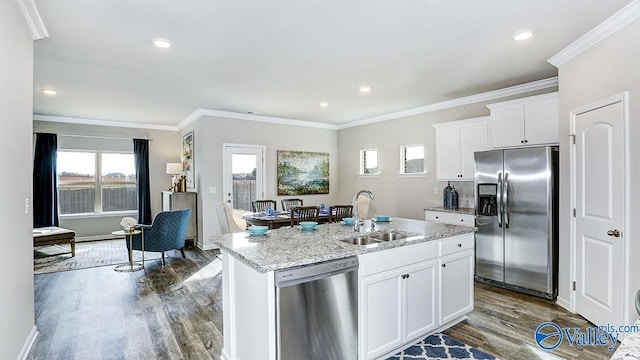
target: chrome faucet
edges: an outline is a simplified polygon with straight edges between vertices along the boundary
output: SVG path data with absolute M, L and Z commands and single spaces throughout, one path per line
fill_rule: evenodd
M 359 233 L 360 228 L 364 223 L 364 219 L 360 216 L 358 214 L 358 199 L 360 195 L 366 195 L 369 199 L 373 200 L 374 196 L 372 192 L 367 190 L 359 190 L 354 197 L 353 202 L 354 203 L 353 208 L 355 222 L 354 220 L 354 231 L 355 233 Z

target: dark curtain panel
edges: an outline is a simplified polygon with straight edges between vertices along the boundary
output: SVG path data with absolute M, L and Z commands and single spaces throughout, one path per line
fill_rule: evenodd
M 56 134 L 47 134 L 37 134 L 34 158 L 33 177 L 33 227 L 59 226 L 58 213 L 57 170 L 56 172 L 57 154 L 57 138 Z
M 134 155 L 136 171 L 136 187 L 138 206 L 138 224 L 152 224 L 150 201 L 151 200 L 150 193 L 149 170 L 149 141 L 145 139 L 133 139 L 134 145 Z

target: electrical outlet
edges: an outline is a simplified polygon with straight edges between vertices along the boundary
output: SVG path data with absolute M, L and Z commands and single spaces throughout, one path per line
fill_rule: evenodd
M 438 195 L 439 191 L 439 188 L 438 187 L 434 187 L 434 195 Z
M 25 198 L 24 203 L 24 209 L 25 215 L 27 215 L 29 214 L 30 204 L 30 200 L 29 198 Z

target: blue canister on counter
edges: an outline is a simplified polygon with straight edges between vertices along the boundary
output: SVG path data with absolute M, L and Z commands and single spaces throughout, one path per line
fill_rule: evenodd
M 449 208 L 452 209 L 458 209 L 458 192 L 456 191 L 454 186 L 452 186 L 452 187 L 449 194 Z
M 446 187 L 443 190 L 443 207 L 446 208 L 450 208 L 451 206 L 450 200 L 451 192 L 452 188 L 449 182 L 448 182 Z
M 269 206 L 266 210 L 266 214 L 269 216 L 273 216 L 274 212 L 274 210 L 270 207 Z

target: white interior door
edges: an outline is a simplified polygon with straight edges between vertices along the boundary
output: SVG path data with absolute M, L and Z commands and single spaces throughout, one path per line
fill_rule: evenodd
M 223 199 L 231 209 L 236 210 L 251 211 L 251 202 L 255 200 L 264 198 L 264 157 L 265 147 L 257 145 L 223 144 L 224 159 L 223 162 Z
M 621 100 L 597 105 L 576 114 L 572 118 L 572 126 L 575 131 L 574 165 L 575 177 L 574 197 L 576 209 L 575 234 L 576 283 L 575 310 L 596 325 L 624 324 L 624 288 L 625 238 L 623 233 L 624 225 L 624 155 L 624 105 Z

